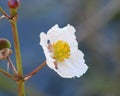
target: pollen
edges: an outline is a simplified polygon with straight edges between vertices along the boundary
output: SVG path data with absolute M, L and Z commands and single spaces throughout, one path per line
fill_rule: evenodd
M 58 41 L 54 43 L 53 42 L 52 49 L 52 50 L 54 54 L 53 53 L 53 58 L 58 62 L 63 62 L 64 60 L 69 58 L 70 56 L 70 47 L 68 43 L 61 40 Z

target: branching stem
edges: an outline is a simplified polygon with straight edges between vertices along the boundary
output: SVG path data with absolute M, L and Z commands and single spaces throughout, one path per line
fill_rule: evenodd
M 8 19 L 12 18 L 0 7 L 0 12 Z
M 27 75 L 26 75 L 24 79 L 25 81 L 29 79 L 38 72 L 46 65 L 46 61 L 44 61 L 44 62 L 31 72 Z
M 20 48 L 19 40 L 17 26 L 17 14 L 16 16 L 17 12 L 17 9 L 10 9 L 10 11 L 11 17 L 15 17 L 10 20 L 10 21 L 12 29 L 14 42 L 14 46 L 16 55 L 16 62 L 17 66 L 18 76 L 19 77 L 17 82 L 18 86 L 18 96 L 25 96 L 25 87 L 23 78 L 24 76 L 23 75 L 22 62 Z

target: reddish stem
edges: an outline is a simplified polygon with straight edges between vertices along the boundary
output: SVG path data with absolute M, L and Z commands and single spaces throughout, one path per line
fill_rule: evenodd
M 38 72 L 46 65 L 46 61 L 44 61 L 44 62 L 31 72 L 27 75 L 26 75 L 24 79 L 25 81 L 29 79 Z

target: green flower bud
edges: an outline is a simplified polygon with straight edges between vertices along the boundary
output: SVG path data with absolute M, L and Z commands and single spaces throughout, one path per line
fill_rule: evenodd
M 11 44 L 10 41 L 4 38 L 0 38 L 0 50 L 7 48 L 11 48 Z
M 9 8 L 16 9 L 20 6 L 20 0 L 8 0 L 8 4 Z

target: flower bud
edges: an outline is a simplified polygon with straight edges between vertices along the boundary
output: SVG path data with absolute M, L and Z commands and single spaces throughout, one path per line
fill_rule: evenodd
M 7 48 L 11 48 L 11 44 L 10 41 L 4 38 L 0 38 L 0 50 Z
M 20 0 L 8 0 L 8 4 L 9 8 L 16 9 L 20 6 Z

